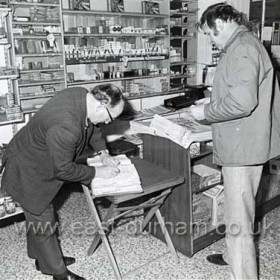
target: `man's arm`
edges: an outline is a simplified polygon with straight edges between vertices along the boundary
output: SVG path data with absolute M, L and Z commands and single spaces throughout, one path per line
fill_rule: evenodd
M 75 155 L 76 149 L 80 139 L 80 135 L 79 131 L 65 126 L 56 126 L 49 130 L 47 134 L 47 138 L 46 142 L 49 152 L 52 163 L 54 175 L 60 180 L 65 181 L 80 181 L 86 183 L 90 182 L 95 176 L 95 168 L 82 164 L 78 164 L 74 162 Z
M 212 102 L 204 107 L 205 118 L 211 123 L 227 121 L 236 119 L 250 115 L 258 104 L 258 94 L 259 72 L 259 52 L 250 45 L 241 44 L 232 52 L 229 63 L 226 70 L 225 68 L 227 79 L 226 83 L 227 87 L 224 96 Z

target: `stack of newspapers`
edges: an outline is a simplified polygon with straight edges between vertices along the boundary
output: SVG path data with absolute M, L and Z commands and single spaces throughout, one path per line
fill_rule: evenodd
M 198 142 L 210 140 L 212 139 L 212 133 L 210 125 L 205 125 L 198 122 L 193 118 L 189 115 L 187 115 L 183 118 L 177 118 L 167 119 L 166 117 L 155 115 L 151 121 L 130 121 L 130 127 L 132 132 L 142 134 L 150 134 L 168 138 L 173 141 L 187 149 L 192 142 Z
M 135 193 L 139 193 L 143 192 L 143 188 L 142 188 L 140 179 L 137 171 L 134 165 L 129 158 L 125 155 L 119 155 L 114 157 L 121 163 L 117 166 L 120 171 L 116 177 L 110 178 L 102 179 L 104 178 L 94 178 L 91 183 L 92 194 L 97 197 L 99 196 L 128 194 Z M 87 165 L 97 167 L 103 165 L 99 156 L 92 157 L 87 160 Z

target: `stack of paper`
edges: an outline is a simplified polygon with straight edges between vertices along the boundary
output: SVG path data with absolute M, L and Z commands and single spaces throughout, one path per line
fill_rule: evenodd
M 94 178 L 91 183 L 91 187 L 93 195 L 96 196 L 117 195 L 133 193 L 139 193 L 143 192 L 140 179 L 137 171 L 135 167 L 130 160 L 126 155 L 119 155 L 115 157 L 121 163 L 117 166 L 120 171 L 118 175 L 112 178 L 105 178 L 107 179 L 99 178 Z M 88 165 L 96 167 L 103 165 L 99 156 L 88 159 Z
M 155 115 L 151 122 L 131 121 L 130 126 L 131 130 L 135 133 L 141 133 L 155 135 L 168 138 L 173 141 L 187 149 L 192 142 L 198 142 L 210 140 L 212 139 L 212 133 L 210 125 L 205 125 L 198 122 L 193 118 L 187 114 L 184 118 L 176 118 L 168 119 L 159 115 Z
M 181 143 L 183 144 L 184 139 L 186 139 L 190 136 L 191 132 L 192 131 L 185 127 L 174 122 L 173 121 L 158 115 L 155 115 L 151 122 L 150 126 L 155 130 L 155 132 L 172 140 L 177 143 Z

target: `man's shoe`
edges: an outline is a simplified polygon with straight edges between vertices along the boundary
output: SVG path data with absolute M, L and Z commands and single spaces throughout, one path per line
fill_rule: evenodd
M 225 266 L 223 265 L 228 265 L 228 264 L 224 259 L 222 254 L 211 254 L 213 255 L 208 255 L 206 259 L 211 263 L 215 264 L 216 265 Z
M 86 279 L 80 276 L 79 276 L 68 270 L 64 273 L 59 275 L 53 275 L 53 280 L 86 280 Z
M 63 260 L 66 266 L 68 266 L 75 263 L 76 259 L 75 261 L 75 258 L 71 257 L 63 257 Z M 36 270 L 40 270 L 39 264 L 37 259 L 36 261 L 35 259 L 35 264 Z

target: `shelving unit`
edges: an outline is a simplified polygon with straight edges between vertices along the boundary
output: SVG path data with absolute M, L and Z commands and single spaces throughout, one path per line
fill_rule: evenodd
M 196 84 L 196 72 L 197 42 L 195 24 L 197 21 L 197 15 L 198 5 L 197 1 L 170 0 L 170 83 L 171 89 L 179 89 L 189 84 Z
M 197 188 L 197 182 L 192 171 L 193 165 L 202 164 L 216 169 L 219 168 L 212 163 L 212 148 L 205 142 L 200 142 L 200 155 L 191 156 L 190 149 L 186 149 L 168 139 L 152 135 L 142 134 L 143 144 L 143 151 L 145 158 L 163 166 L 163 167 L 178 173 L 185 177 L 185 183 L 181 186 L 174 188 L 171 194 L 167 199 L 161 210 L 174 245 L 176 249 L 185 255 L 191 257 L 197 252 L 224 237 L 225 229 L 225 224 L 219 224 L 215 227 L 209 222 L 201 220 L 195 220 L 194 213 L 194 196 L 200 194 L 210 188 L 214 187 L 216 184 L 203 188 Z M 258 195 L 256 216 L 259 218 L 279 205 L 280 197 L 279 191 L 271 197 L 266 197 L 265 193 L 261 193 L 261 186 L 269 184 L 266 182 L 261 182 L 260 189 Z M 159 239 L 164 240 L 164 238 L 160 232 L 158 223 L 154 222 L 149 228 L 150 232 Z M 271 177 L 271 174 L 266 175 Z
M 18 78 L 18 70 L 14 63 L 14 56 L 15 58 L 14 50 L 12 47 L 11 29 L 12 21 L 12 11 L 10 8 L 6 8 L 0 7 L 0 89 L 1 87 L 0 96 L 0 125 L 3 125 L 21 121 L 23 117 L 20 106 L 19 97 L 17 93 L 16 81 Z
M 261 2 L 257 2 L 251 1 L 250 6 L 250 21 L 254 22 L 258 26 L 260 39 L 262 40 L 268 51 L 272 59 L 275 71 L 278 78 L 279 86 L 280 84 L 280 14 L 279 16 L 280 5 L 279 1 L 273 0 L 264 0 Z M 272 27 L 272 33 L 271 40 L 267 40 L 263 35 L 264 33 L 264 29 L 268 27 Z
M 107 10 L 98 11 L 94 10 L 75 10 L 63 9 L 64 35 L 66 64 L 67 82 L 68 87 L 80 85 L 89 88 L 100 83 L 109 82 L 113 82 L 124 88 L 124 94 L 128 99 L 143 98 L 141 97 L 160 95 L 167 93 L 169 88 L 169 45 L 168 14 L 145 14 L 129 10 L 121 13 L 111 12 Z M 138 5 L 142 2 L 138 0 Z
M 19 69 L 20 74 L 20 78 L 17 83 L 18 92 L 24 114 L 39 109 L 47 100 L 65 87 L 65 74 L 63 44 L 61 13 L 61 6 L 59 0 L 45 0 L 38 2 L 29 2 L 25 1 L 11 1 L 10 4 L 13 9 L 13 19 L 12 23 L 13 47 L 15 51 L 15 62 Z

